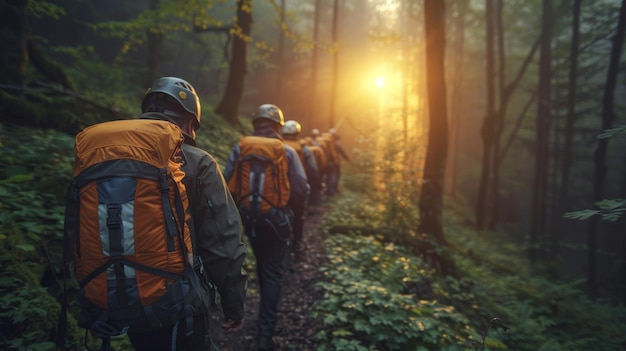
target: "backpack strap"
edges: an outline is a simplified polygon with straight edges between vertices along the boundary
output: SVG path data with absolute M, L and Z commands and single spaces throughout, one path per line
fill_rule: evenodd
M 259 188 L 261 185 L 261 179 L 257 177 L 255 186 L 251 186 L 249 193 L 240 196 L 237 202 L 251 195 L 255 197 L 254 203 L 256 204 L 257 197 L 259 197 L 263 200 L 270 204 L 271 207 L 278 208 L 277 205 L 272 202 L 264 196 L 259 192 Z M 250 155 L 244 156 L 241 160 L 241 162 L 248 162 L 251 164 L 255 161 L 260 161 L 272 165 L 274 174 L 277 174 L 278 170 L 277 166 L 274 162 L 267 158 L 256 155 Z M 278 193 L 279 203 L 281 202 L 280 183 L 279 177 L 275 177 L 274 190 Z M 238 176 L 239 182 L 237 186 L 238 193 L 241 192 L 241 167 L 238 167 L 239 177 Z M 260 205 L 254 207 L 260 212 Z M 252 165 L 250 165 L 250 173 L 252 173 Z
M 194 268 L 194 262 L 188 262 L 189 253 L 184 239 L 185 227 L 185 220 L 186 214 L 180 190 L 177 186 L 174 186 L 175 194 L 175 208 L 179 222 L 180 228 L 173 233 L 179 233 L 178 238 L 179 236 L 180 243 L 185 259 L 186 266 L 185 271 L 187 277 L 188 277 L 191 288 L 205 310 L 209 309 L 209 302 L 206 294 L 202 293 L 202 288 L 200 278 L 200 274 Z M 190 304 L 184 305 L 186 320 L 186 335 L 190 336 L 193 332 L 193 313 L 194 311 Z M 176 224 L 172 223 L 172 224 L 176 230 Z M 170 221 L 174 222 L 173 217 Z
M 173 238 L 177 235 L 178 231 L 173 215 L 174 213 L 169 200 L 169 192 L 170 184 L 166 169 L 162 167 L 159 171 L 159 178 L 161 189 L 161 193 L 162 201 L 164 209 L 165 219 L 166 224 L 168 233 L 167 240 L 168 251 L 174 251 L 174 245 Z M 184 222 L 184 217 L 179 221 Z M 178 194 L 178 190 L 175 186 L 177 192 Z M 181 233 L 185 233 L 182 230 Z M 180 197 L 180 194 L 177 195 Z
M 79 287 L 82 289 L 92 280 L 99 275 L 105 272 L 109 266 L 117 264 L 126 265 L 133 268 L 149 273 L 153 275 L 157 275 L 163 277 L 174 280 L 184 280 L 184 275 L 179 274 L 166 271 L 156 268 L 144 265 L 134 261 L 128 260 L 120 256 L 113 256 L 106 262 L 94 270 L 86 277 L 79 283 Z

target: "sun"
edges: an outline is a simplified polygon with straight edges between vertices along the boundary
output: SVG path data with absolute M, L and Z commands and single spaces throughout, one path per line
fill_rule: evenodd
M 379 88 L 384 88 L 386 85 L 386 81 L 385 77 L 381 76 L 379 76 L 374 79 L 374 84 Z

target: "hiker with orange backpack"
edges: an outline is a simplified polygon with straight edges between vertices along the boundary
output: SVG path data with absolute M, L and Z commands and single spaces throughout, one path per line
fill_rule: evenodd
M 327 194 L 332 195 L 339 193 L 339 185 L 341 174 L 341 160 L 342 158 L 348 162 L 351 162 L 349 157 L 339 141 L 340 137 L 335 128 L 331 128 L 328 133 L 324 133 L 325 137 L 328 138 L 332 149 L 334 153 L 334 161 L 333 166 L 329 173 L 327 187 L 328 185 Z
M 318 146 L 323 150 L 326 157 L 327 163 L 326 170 L 323 175 L 323 180 L 325 185 L 324 194 L 328 195 L 332 195 L 330 186 L 333 181 L 333 177 L 335 173 L 335 169 L 337 162 L 337 156 L 332 139 L 329 133 L 320 133 L 318 129 L 314 129 L 312 133 L 315 136 L 313 140 L 314 145 Z
M 323 148 L 318 143 L 314 141 L 312 137 L 308 136 L 302 139 L 301 139 L 304 145 L 306 145 L 313 155 L 315 159 L 318 170 L 318 187 L 314 188 L 312 185 L 311 192 L 309 199 L 309 203 L 312 205 L 316 205 L 320 203 L 326 188 L 326 175 L 328 171 L 329 164 L 327 155 Z
M 287 120 L 281 129 L 281 134 L 284 138 L 284 142 L 294 148 L 298 154 L 300 160 L 304 167 L 308 182 L 310 186 L 310 193 L 309 200 L 314 201 L 313 197 L 320 192 L 321 184 L 318 172 L 318 167 L 314 155 L 306 144 L 298 136 L 301 130 L 301 124 L 294 120 Z M 301 249 L 300 245 L 302 240 L 303 230 L 303 225 L 308 207 L 308 202 L 289 201 L 289 207 L 294 211 L 294 219 L 293 236 L 294 246 L 297 251 Z
M 246 292 L 247 276 L 243 266 L 246 251 L 243 241 L 243 227 L 236 205 L 227 189 L 227 184 L 217 162 L 212 155 L 197 147 L 195 140 L 196 132 L 200 126 L 201 116 L 200 102 L 194 88 L 184 80 L 173 77 L 164 77 L 157 80 L 146 94 L 142 102 L 142 119 L 158 119 L 173 122 L 181 128 L 184 138 L 182 146 L 184 161 L 182 169 L 185 173 L 184 183 L 189 197 L 192 234 L 194 241 L 195 254 L 202 258 L 202 268 L 206 277 L 217 289 L 225 319 L 222 326 L 226 333 L 241 330 L 244 323 L 244 305 Z M 194 318 L 194 333 L 190 336 L 186 336 L 185 329 L 181 324 L 177 336 L 170 334 L 168 327 L 155 332 L 130 334 L 130 339 L 137 350 L 155 350 L 162 347 L 164 339 L 171 340 L 170 336 L 174 337 L 182 348 L 205 350 L 210 346 L 207 313 L 203 316 L 197 314 Z M 192 348 L 185 340 L 198 340 Z M 207 340 L 202 342 L 201 337 Z
M 290 146 L 284 143 L 280 134 L 280 129 L 284 122 L 283 112 L 274 104 L 263 104 L 257 108 L 252 120 L 255 135 L 242 137 L 230 152 L 224 174 L 234 198 L 238 205 L 245 228 L 245 232 L 251 243 L 256 259 L 256 267 L 260 290 L 260 302 L 257 337 L 256 341 L 258 350 L 271 350 L 273 336 L 277 321 L 277 309 L 281 294 L 281 283 L 284 262 L 292 235 L 293 214 L 287 203 L 306 203 L 309 190 L 306 174 L 296 151 Z
M 243 266 L 246 250 L 243 242 L 241 219 L 218 165 L 212 156 L 195 146 L 195 133 L 200 125 L 201 111 L 199 99 L 193 87 L 184 80 L 174 77 L 164 77 L 157 80 L 144 97 L 142 104 L 143 113 L 139 119 L 104 122 L 86 128 L 76 136 L 74 176 L 68 191 L 64 229 L 64 265 L 69 273 L 79 281 L 77 300 L 79 306 L 78 325 L 103 340 L 99 351 L 109 350 L 111 337 L 127 333 L 134 348 L 139 351 L 192 350 L 217 350 L 209 335 L 209 296 L 214 285 L 220 294 L 225 320 L 222 326 L 226 333 L 242 329 L 247 279 Z M 56 340 L 57 347 L 64 348 L 67 326 L 67 291 L 65 291 Z

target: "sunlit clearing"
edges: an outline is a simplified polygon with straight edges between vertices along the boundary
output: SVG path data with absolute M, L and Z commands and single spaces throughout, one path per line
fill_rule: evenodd
M 386 84 L 386 81 L 384 77 L 380 76 L 378 78 L 377 76 L 374 80 L 375 85 L 379 88 L 384 88 Z

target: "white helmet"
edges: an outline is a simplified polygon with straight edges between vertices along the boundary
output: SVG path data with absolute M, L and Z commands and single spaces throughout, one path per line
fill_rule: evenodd
M 287 120 L 281 129 L 281 133 L 284 135 L 297 135 L 301 130 L 301 124 L 294 120 Z

